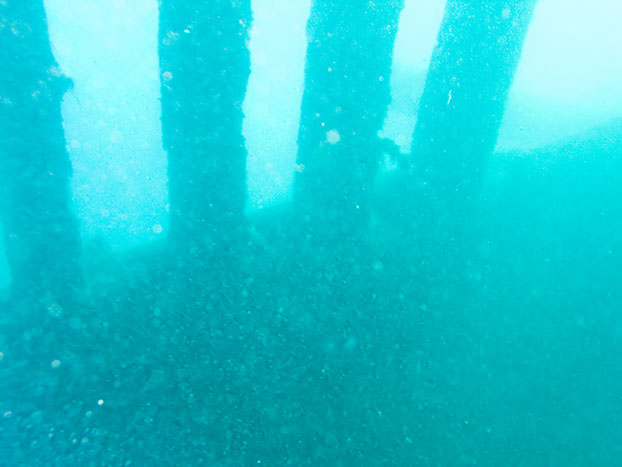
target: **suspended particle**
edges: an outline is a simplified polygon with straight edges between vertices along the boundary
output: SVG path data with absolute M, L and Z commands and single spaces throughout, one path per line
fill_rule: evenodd
M 173 76 L 173 74 L 169 71 L 164 71 L 162 75 L 164 81 L 167 82 L 172 80 Z
M 333 130 L 329 130 L 326 134 L 326 141 L 331 144 L 335 144 L 339 142 L 340 140 L 340 136 L 339 132 L 335 129 L 331 129 Z
M 349 352 L 350 352 L 354 350 L 357 344 L 357 340 L 354 336 L 350 336 L 347 340 L 344 345 L 344 349 Z
M 157 224 L 152 227 L 152 231 L 156 234 L 160 234 L 163 232 L 163 228 L 161 224 Z
M 61 366 L 62 362 L 60 360 L 56 359 L 52 361 L 51 364 L 50 364 L 52 368 L 57 368 Z
M 47 307 L 48 315 L 54 318 L 60 318 L 63 316 L 64 312 L 63 308 L 57 303 L 53 303 Z
M 48 73 L 53 76 L 56 77 L 61 77 L 62 75 L 62 73 L 59 67 L 57 66 L 52 66 L 48 69 Z

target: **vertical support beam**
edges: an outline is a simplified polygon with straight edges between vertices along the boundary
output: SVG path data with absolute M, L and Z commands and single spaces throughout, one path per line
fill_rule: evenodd
M 298 140 L 298 168 L 295 180 L 295 199 L 298 211 L 305 214 L 309 226 L 325 231 L 330 230 L 341 235 L 367 226 L 371 189 L 379 165 L 382 149 L 378 134 L 382 127 L 390 100 L 389 85 L 394 44 L 403 0 L 314 0 L 307 28 L 308 40 L 305 83 Z
M 233 247 L 243 228 L 246 197 L 246 152 L 242 129 L 243 112 L 242 105 L 250 72 L 250 54 L 247 46 L 251 17 L 250 0 L 211 0 L 207 2 L 160 0 L 160 18 L 159 49 L 161 76 L 162 122 L 164 146 L 168 153 L 168 169 L 170 209 L 170 240 L 174 251 L 189 260 L 201 257 L 210 252 L 220 253 Z
M 64 304 L 73 300 L 82 287 L 81 246 L 78 223 L 71 206 L 70 181 L 72 170 L 66 147 L 61 112 L 62 97 L 72 82 L 61 74 L 51 50 L 43 0 L 7 0 L 0 3 L 0 127 L 0 202 L 7 256 L 12 271 L 14 299 L 31 298 L 46 306 L 56 303 Z
M 494 150 L 508 94 L 517 66 L 536 0 L 448 0 L 419 108 L 412 146 L 413 162 L 419 175 L 428 186 L 433 201 L 455 196 L 469 199 L 477 193 L 482 171 Z

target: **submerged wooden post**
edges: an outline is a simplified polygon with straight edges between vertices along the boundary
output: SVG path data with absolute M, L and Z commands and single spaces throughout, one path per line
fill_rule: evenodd
M 495 147 L 509 90 L 517 67 L 536 0 L 448 0 L 438 36 L 438 42 L 433 53 L 424 91 L 420 101 L 412 146 L 409 185 L 406 190 L 410 205 L 404 216 L 410 226 L 406 229 L 420 252 L 418 262 L 424 266 L 424 275 L 442 281 L 452 276 L 459 277 L 461 271 L 473 255 L 473 244 L 471 240 L 476 229 L 475 215 L 483 173 Z
M 325 232 L 332 231 L 339 237 L 367 226 L 372 187 L 380 162 L 383 150 L 378 134 L 382 127 L 391 98 L 389 86 L 394 43 L 403 0 L 383 0 L 372 2 L 365 0 L 314 0 L 307 28 L 308 40 L 305 80 L 298 140 L 297 171 L 295 181 L 295 199 L 297 211 L 303 215 L 309 228 Z
M 433 200 L 454 196 L 470 198 L 478 186 L 482 171 L 494 150 L 508 94 L 517 66 L 536 0 L 448 0 L 438 36 L 438 42 L 433 53 L 425 87 L 420 102 L 412 146 L 412 159 L 417 175 L 427 184 Z
M 8 0 L 0 3 L 0 123 L 0 202 L 6 249 L 13 280 L 13 295 L 15 299 L 32 298 L 41 305 L 52 306 L 72 301 L 82 288 L 81 247 L 78 223 L 71 206 L 70 181 L 72 170 L 66 147 L 61 112 L 62 99 L 71 82 L 60 71 L 51 50 L 43 0 Z
M 242 129 L 242 105 L 250 72 L 250 56 L 247 44 L 251 20 L 250 1 L 212 0 L 204 2 L 160 0 L 159 54 L 160 60 L 162 104 L 162 123 L 164 146 L 168 153 L 168 183 L 170 206 L 170 243 L 178 257 L 196 264 L 212 252 L 224 253 L 233 248 L 240 236 L 244 221 L 244 211 L 246 199 L 246 152 Z

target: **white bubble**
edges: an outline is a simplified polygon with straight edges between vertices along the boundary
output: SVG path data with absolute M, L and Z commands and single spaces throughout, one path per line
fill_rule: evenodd
M 162 74 L 163 80 L 167 82 L 173 79 L 173 75 L 170 71 L 166 71 Z
M 60 367 L 62 362 L 60 360 L 56 359 L 51 362 L 51 366 L 52 368 L 56 368 Z
M 339 142 L 340 140 L 340 135 L 338 131 L 334 129 L 329 131 L 326 134 L 326 138 L 327 142 L 331 144 L 335 144 Z
M 103 399 L 99 399 L 97 402 L 98 405 L 101 406 L 104 404 L 104 400 Z

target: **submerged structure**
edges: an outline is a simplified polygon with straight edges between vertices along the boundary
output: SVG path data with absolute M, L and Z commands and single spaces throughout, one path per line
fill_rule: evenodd
M 101 240 L 84 238 L 73 206 L 72 173 L 61 108 L 72 83 L 59 68 L 50 40 L 44 0 L 0 0 L 0 217 L 10 285 L 0 304 L 0 455 L 6 465 L 383 465 L 618 465 L 622 459 L 617 415 L 621 410 L 622 366 L 615 357 L 621 349 L 622 193 L 616 175 L 622 168 L 622 121 L 616 118 L 574 138 L 528 151 L 495 152 L 507 101 L 537 4 L 536 0 L 447 0 L 429 65 L 408 155 L 398 151 L 396 143 L 381 136 L 390 104 L 395 45 L 405 5 L 403 0 L 312 0 L 306 30 L 307 45 L 292 199 L 254 212 L 247 209 L 247 153 L 242 122 L 252 60 L 253 9 L 266 4 L 248 0 L 160 0 L 157 36 L 162 145 L 167 157 L 168 220 L 152 229 L 161 239 L 131 249 L 115 250 Z

